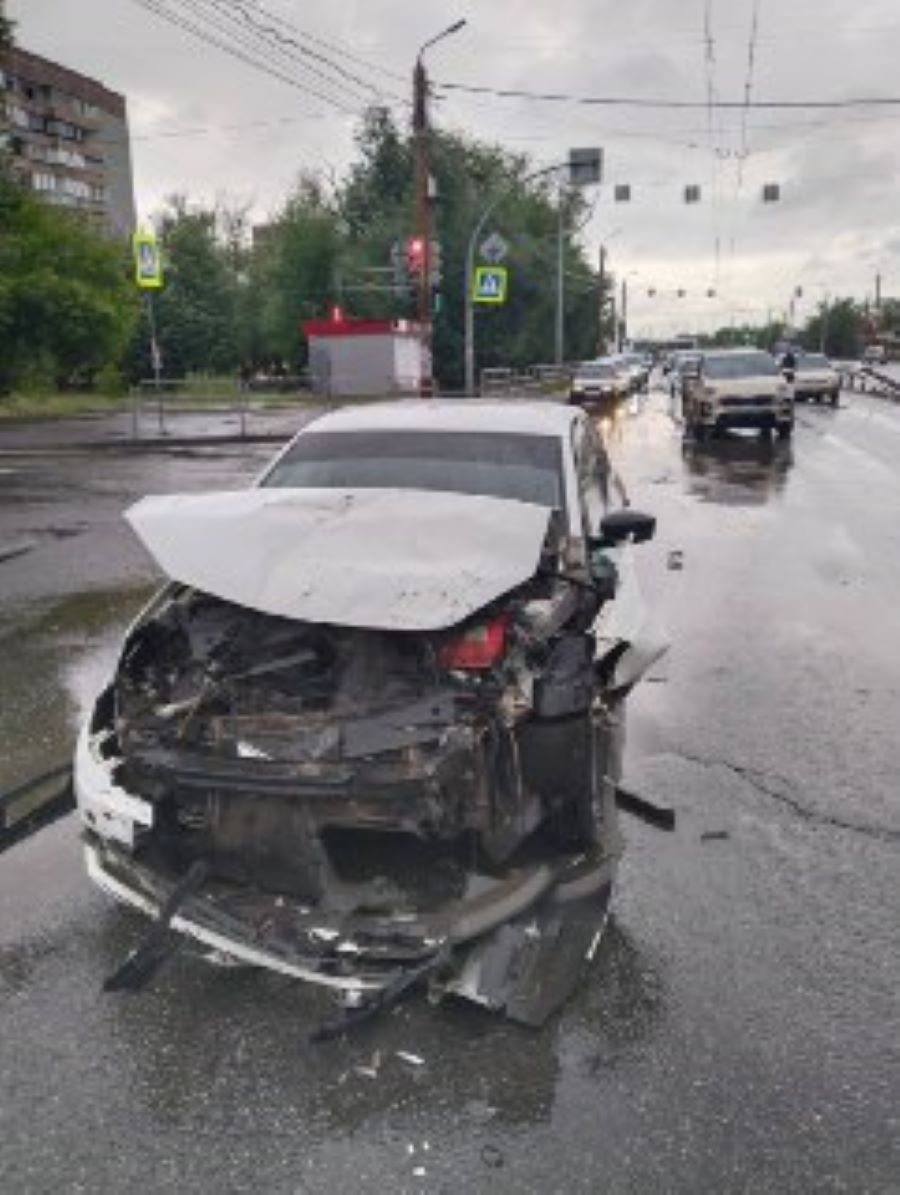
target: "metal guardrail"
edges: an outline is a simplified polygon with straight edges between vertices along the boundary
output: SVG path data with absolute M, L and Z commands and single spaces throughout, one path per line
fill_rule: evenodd
M 900 381 L 893 377 L 867 365 L 845 366 L 839 369 L 842 386 L 855 391 L 900 402 Z
M 525 396 L 535 396 L 546 394 L 554 389 L 565 389 L 572 375 L 573 367 L 568 365 L 545 365 L 539 364 L 530 367 L 524 371 L 519 371 L 506 367 L 485 368 L 481 371 L 479 392 L 482 397 Z

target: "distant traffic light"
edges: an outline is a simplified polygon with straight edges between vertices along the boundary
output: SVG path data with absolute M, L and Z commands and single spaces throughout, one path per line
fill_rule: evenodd
M 406 255 L 407 269 L 410 275 L 415 276 L 420 275 L 424 267 L 425 245 L 424 239 L 420 237 L 410 237 L 406 243 Z

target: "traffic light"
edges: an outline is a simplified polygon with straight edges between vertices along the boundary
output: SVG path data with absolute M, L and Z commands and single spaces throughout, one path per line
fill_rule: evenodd
M 425 246 L 424 238 L 419 237 L 410 237 L 406 243 L 406 255 L 407 269 L 410 275 L 416 277 L 421 274 L 424 266 Z

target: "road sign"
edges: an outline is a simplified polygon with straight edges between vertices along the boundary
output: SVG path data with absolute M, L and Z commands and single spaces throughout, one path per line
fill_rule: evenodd
M 140 289 L 150 290 L 161 289 L 163 285 L 163 277 L 161 257 L 159 248 L 155 235 L 151 232 L 141 230 L 135 233 L 133 239 L 133 250 L 135 266 L 135 278 L 137 285 Z
M 475 272 L 473 291 L 473 298 L 475 302 L 489 304 L 502 304 L 506 301 L 508 282 L 508 269 L 498 266 L 478 267 Z
M 595 184 L 601 182 L 602 172 L 602 150 L 598 148 L 588 148 L 584 149 L 569 149 L 569 184 L 576 187 Z
M 506 241 L 498 233 L 494 232 L 480 245 L 480 255 L 488 262 L 493 265 L 498 265 L 507 255 L 509 247 Z

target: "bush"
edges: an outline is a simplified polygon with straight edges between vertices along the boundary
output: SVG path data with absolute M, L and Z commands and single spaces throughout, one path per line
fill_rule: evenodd
M 15 381 L 15 389 L 22 394 L 33 397 L 45 396 L 54 393 L 57 388 L 57 363 L 48 351 L 41 351 L 30 355 L 20 365 Z
M 96 392 L 106 397 L 114 398 L 123 396 L 126 389 L 124 374 L 120 368 L 112 363 L 107 363 L 96 375 L 94 381 L 94 388 Z

